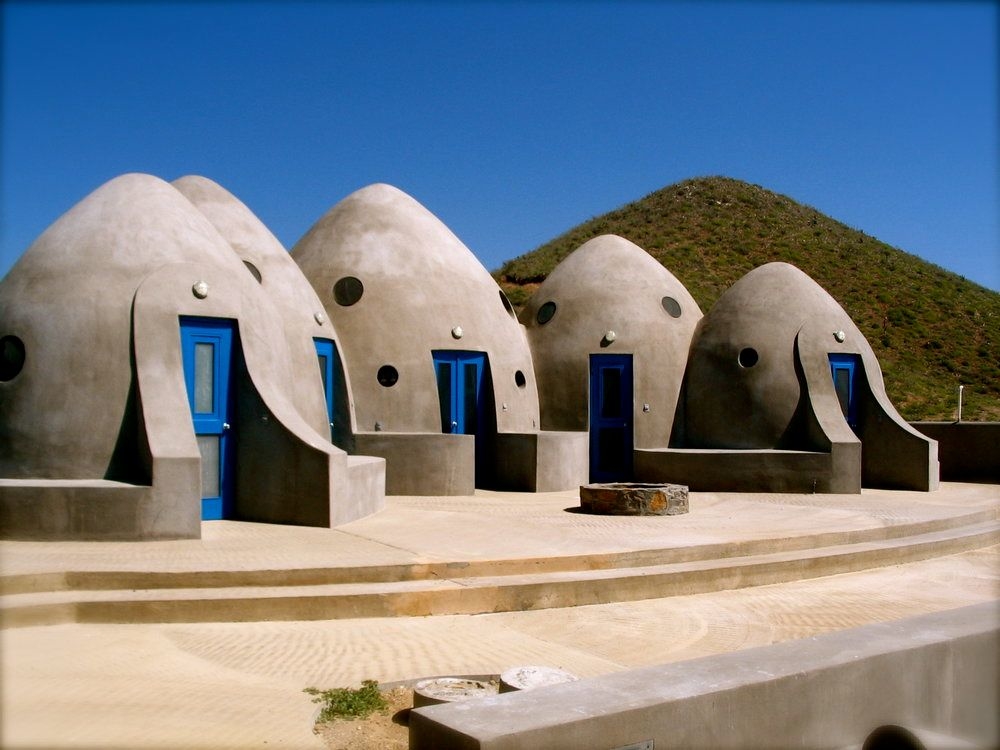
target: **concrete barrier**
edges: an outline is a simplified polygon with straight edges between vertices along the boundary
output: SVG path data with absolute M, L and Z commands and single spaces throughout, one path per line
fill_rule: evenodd
M 940 463 L 941 479 L 947 481 L 975 481 L 1000 483 L 1000 422 L 916 422 L 911 425 L 920 432 L 938 442 L 938 458 Z
M 603 750 L 645 747 L 670 748 L 859 747 L 874 730 L 888 725 L 924 730 L 984 747 L 1000 747 L 997 707 L 1000 703 L 1000 612 L 993 602 L 954 610 L 689 661 L 633 670 L 522 693 L 507 693 L 469 703 L 416 709 L 410 715 L 410 750 L 534 750 Z

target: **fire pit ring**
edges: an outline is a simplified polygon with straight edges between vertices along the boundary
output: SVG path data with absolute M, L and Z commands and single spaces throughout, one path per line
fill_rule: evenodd
M 606 515 L 676 515 L 689 513 L 688 489 L 686 485 L 620 482 L 622 483 L 599 483 L 580 486 L 580 503 L 583 512 Z

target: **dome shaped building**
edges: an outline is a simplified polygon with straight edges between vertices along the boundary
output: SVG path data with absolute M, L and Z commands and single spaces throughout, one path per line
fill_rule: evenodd
M 857 492 L 864 486 L 930 490 L 938 486 L 937 445 L 908 425 L 897 413 L 885 394 L 880 367 L 870 345 L 839 304 L 805 273 L 786 263 L 769 263 L 750 272 L 725 292 L 702 320 L 692 342 L 681 402 L 670 450 L 636 457 L 646 477 L 662 480 L 681 478 L 694 489 L 708 490 Z
M 694 299 L 677 278 L 639 246 L 619 236 L 605 235 L 591 239 L 565 258 L 537 289 L 521 313 L 535 361 L 543 429 L 589 431 L 591 481 L 618 481 L 632 478 L 632 449 L 666 447 L 669 443 L 690 343 L 702 313 Z
M 582 466 L 580 436 L 540 433 L 537 391 L 531 354 L 510 302 L 468 248 L 434 215 L 400 189 L 377 183 L 351 194 L 326 213 L 293 248 L 292 255 L 314 288 L 342 340 L 344 365 L 352 387 L 354 420 L 351 440 L 356 451 L 387 458 L 387 491 L 391 494 L 470 494 L 476 486 L 532 490 L 565 489 L 579 482 Z
M 301 280 L 296 297 L 267 289 L 240 257 L 277 276 L 295 269 L 272 236 L 241 203 L 212 182 L 187 177 L 175 187 L 150 175 L 128 174 L 104 184 L 59 219 L 36 240 L 0 284 L 0 336 L 6 356 L 0 395 L 0 527 L 6 537 L 138 539 L 199 537 L 203 516 L 327 526 L 374 512 L 382 504 L 378 460 L 348 462 L 347 454 L 330 444 L 327 412 L 312 339 L 334 340 L 329 323 Z

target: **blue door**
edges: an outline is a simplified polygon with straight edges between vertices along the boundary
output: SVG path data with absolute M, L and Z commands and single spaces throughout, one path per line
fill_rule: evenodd
M 433 356 L 439 396 L 442 429 L 443 433 L 462 434 L 478 434 L 482 421 L 484 400 L 482 387 L 485 367 L 485 354 L 465 351 L 433 351 Z
M 626 481 L 632 479 L 633 463 L 633 379 L 631 354 L 590 354 L 590 482 L 603 482 Z
M 202 495 L 202 520 L 214 520 L 232 517 L 233 508 L 233 466 L 234 452 L 233 437 L 230 425 L 232 406 L 232 383 L 233 321 L 217 319 L 181 317 L 181 338 L 184 373 L 194 429 L 201 457 Z
M 858 372 L 860 368 L 859 356 L 855 354 L 830 354 L 829 357 L 834 385 L 843 413 L 850 427 L 856 432 L 858 427 L 858 416 L 856 386 Z
M 320 373 L 325 395 L 330 432 L 332 437 L 334 426 L 336 383 L 336 349 L 333 341 L 322 339 L 314 339 L 318 360 Z

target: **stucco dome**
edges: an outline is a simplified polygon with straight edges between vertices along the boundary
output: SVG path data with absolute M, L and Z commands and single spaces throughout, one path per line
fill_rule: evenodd
M 107 182 L 63 215 L 37 239 L 0 283 L 0 337 L 13 337 L 23 343 L 24 367 L 12 378 L 0 384 L 0 475 L 8 477 L 89 478 L 133 479 L 138 463 L 134 458 L 134 404 L 130 343 L 133 297 L 144 278 L 163 265 L 181 262 L 207 263 L 244 273 L 236 256 L 208 220 L 170 184 L 150 175 L 127 174 Z
M 690 342 L 702 313 L 692 296 L 675 276 L 640 247 L 617 235 L 602 235 L 583 244 L 559 264 L 536 291 L 521 313 L 535 360 L 544 429 L 585 430 L 588 426 L 588 358 L 590 354 L 630 353 L 634 355 L 635 400 L 640 409 L 635 422 L 636 446 L 665 445 L 669 436 Z M 605 340 L 609 331 L 614 331 L 614 341 Z M 640 411 L 643 404 L 648 404 L 648 411 Z
M 441 415 L 431 350 L 454 350 L 486 352 L 495 396 L 497 427 L 499 432 L 538 429 L 537 397 L 528 346 L 508 300 L 474 255 L 438 218 L 410 196 L 389 185 L 375 184 L 351 194 L 325 214 L 295 246 L 291 253 L 324 304 L 342 343 L 345 367 L 350 373 L 359 432 L 378 428 L 388 432 L 441 432 Z M 391 385 L 380 384 L 380 372 L 394 374 Z
M 825 368 L 829 372 L 828 353 L 856 353 L 864 357 L 874 388 L 881 390 L 881 378 L 870 346 L 839 304 L 805 273 L 788 263 L 770 263 L 752 270 L 725 292 L 703 319 L 692 344 L 685 384 L 686 425 L 685 443 L 687 447 L 800 449 L 805 447 L 805 410 L 800 403 L 807 397 L 803 387 L 802 366 Z M 842 331 L 843 341 L 834 336 Z

